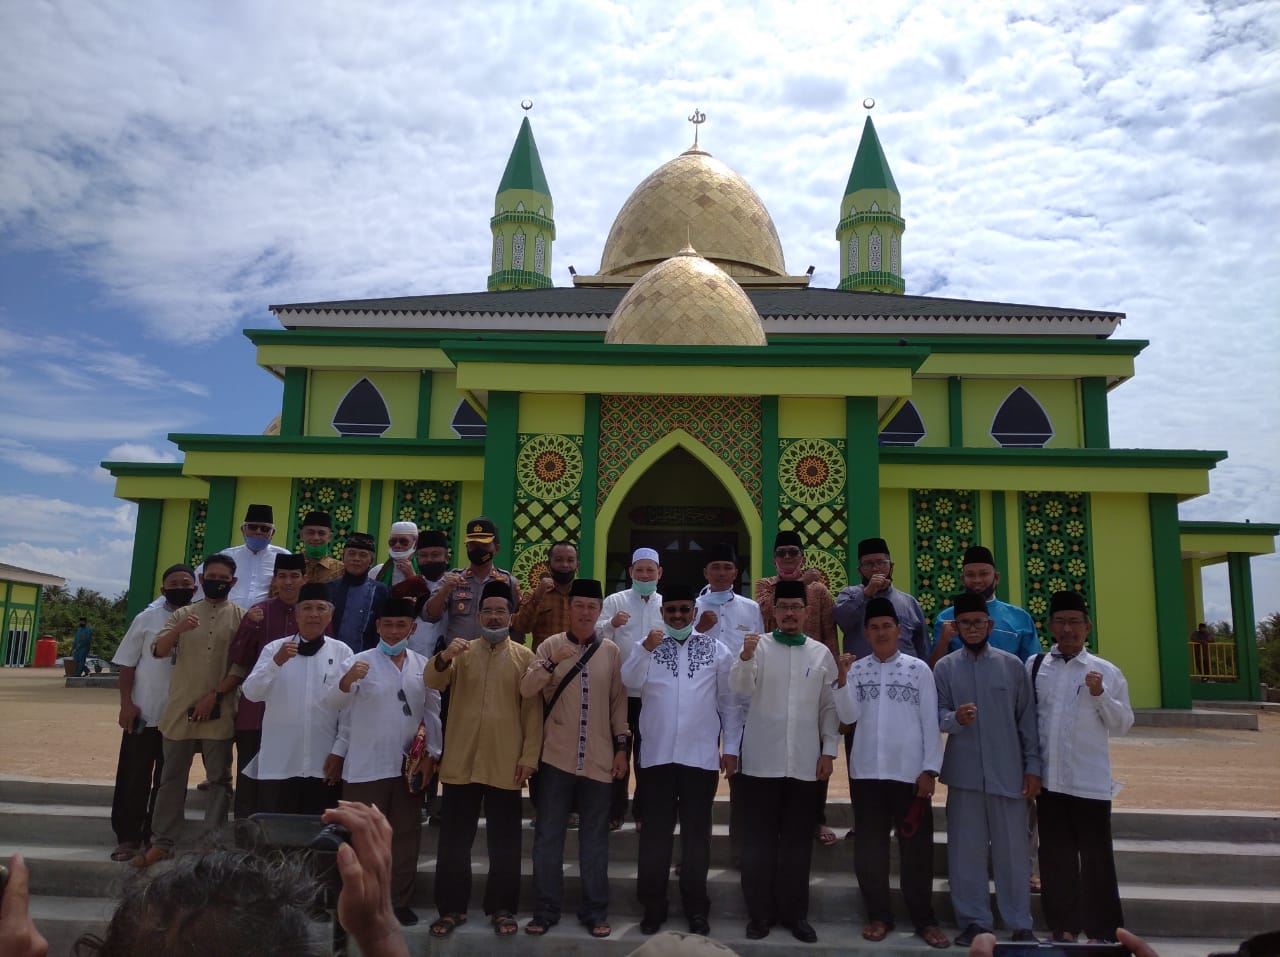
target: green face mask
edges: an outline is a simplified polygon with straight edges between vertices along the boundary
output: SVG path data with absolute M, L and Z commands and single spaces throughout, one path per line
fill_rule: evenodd
M 308 558 L 315 560 L 319 560 L 327 555 L 330 547 L 326 544 L 319 544 L 317 545 L 304 545 L 303 549 L 304 555 Z
M 631 588 L 634 592 L 642 597 L 647 597 L 652 595 L 656 592 L 658 581 L 649 581 L 645 582 L 633 580 Z
M 678 642 L 683 643 L 689 637 L 693 630 L 693 623 L 681 629 L 673 629 L 668 626 L 666 628 L 666 634 L 673 638 Z

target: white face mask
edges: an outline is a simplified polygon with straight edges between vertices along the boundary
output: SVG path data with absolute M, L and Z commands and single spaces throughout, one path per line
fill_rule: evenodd
M 415 554 L 416 549 L 412 548 L 402 550 L 390 549 L 389 552 L 390 557 L 394 560 L 404 560 Z

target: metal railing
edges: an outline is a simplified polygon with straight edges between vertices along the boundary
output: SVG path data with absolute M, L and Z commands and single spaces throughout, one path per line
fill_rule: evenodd
M 1192 680 L 1237 681 L 1239 677 L 1237 665 L 1236 646 L 1234 642 L 1220 642 L 1204 643 L 1188 641 Z

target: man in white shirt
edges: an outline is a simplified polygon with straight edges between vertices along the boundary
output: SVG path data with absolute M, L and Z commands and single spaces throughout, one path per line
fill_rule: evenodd
M 294 609 L 298 633 L 268 642 L 240 688 L 245 699 L 267 705 L 262 721 L 260 748 L 244 772 L 258 782 L 257 797 L 258 809 L 265 812 L 318 815 L 338 802 L 339 760 L 331 756 L 338 729 L 339 703 L 329 693 L 345 674 L 352 651 L 345 643 L 325 635 L 334 610 L 323 583 L 302 584 Z
M 733 655 L 721 642 L 693 631 L 694 595 L 690 587 L 677 584 L 668 588 L 662 600 L 663 627 L 651 630 L 622 665 L 622 679 L 629 688 L 637 688 L 648 706 L 639 717 L 650 742 L 640 757 L 636 777 L 646 790 L 646 820 L 638 861 L 637 894 L 645 913 L 639 925 L 643 934 L 656 934 L 667 917 L 667 888 L 676 822 L 680 824 L 682 864 L 680 874 L 681 901 L 691 934 L 709 935 L 707 880 L 709 866 L 712 812 L 719 770 L 730 776 L 736 769 L 742 721 L 739 699 L 728 687 Z M 720 745 L 722 734 L 725 742 L 723 757 Z
M 894 603 L 888 597 L 874 596 L 865 602 L 859 630 L 869 643 L 871 654 L 859 660 L 847 652 L 838 659 L 839 679 L 834 701 L 840 721 L 861 727 L 851 746 L 850 773 L 854 813 L 854 865 L 867 919 L 862 929 L 863 938 L 874 943 L 883 940 L 894 927 L 890 893 L 890 830 L 898 835 L 901 889 L 917 935 L 934 948 L 950 947 L 950 939 L 939 929 L 932 907 L 933 850 L 932 799 L 943 756 L 934 677 L 926 661 L 900 651 L 900 624 Z
M 377 806 L 387 817 L 393 829 L 391 894 L 397 919 L 407 927 L 419 920 L 409 904 L 413 894 L 421 836 L 422 788 L 433 773 L 442 751 L 443 739 L 439 718 L 439 693 L 425 687 L 423 675 L 428 661 L 407 647 L 417 618 L 412 600 L 389 598 L 377 620 L 379 646 L 349 658 L 349 669 L 337 684 L 333 697 L 343 705 L 333 755 L 341 760 L 344 799 Z M 413 746 L 421 724 L 424 730 L 426 752 L 411 782 L 403 773 L 405 757 Z
M 236 581 L 228 598 L 232 604 L 247 609 L 268 598 L 275 566 L 275 559 L 278 554 L 290 554 L 289 550 L 271 543 L 275 530 L 272 505 L 250 504 L 240 527 L 244 544 L 223 549 L 221 553 L 232 558 L 236 564 Z M 198 582 L 204 568 L 202 563 L 196 570 Z M 196 598 L 203 597 L 198 588 Z
M 122 734 L 111 813 L 112 826 L 119 844 L 110 857 L 115 861 L 127 861 L 136 855 L 150 838 L 151 818 L 163 768 L 163 738 L 157 726 L 168 695 L 173 666 L 172 658 L 157 659 L 151 654 L 150 646 L 176 610 L 189 604 L 195 592 L 194 570 L 187 564 L 175 564 L 166 569 L 162 577 L 162 596 L 143 609 L 134 619 L 114 655 L 112 663 L 119 667 L 120 723 Z
M 828 648 L 803 633 L 807 596 L 803 581 L 780 581 L 775 589 L 774 606 L 778 627 L 771 635 L 747 634 L 731 672 L 730 689 L 750 697 L 739 758 L 738 793 L 743 803 L 742 822 L 752 838 L 745 843 L 742 864 L 742 886 L 749 916 L 745 935 L 752 940 L 767 937 L 772 923 L 781 923 L 801 942 L 814 943 L 818 936 L 807 920 L 813 830 L 816 823 L 818 781 L 829 779 L 839 742 L 838 723 L 832 691 L 836 668 Z
M 631 588 L 606 596 L 595 632 L 601 637 L 610 639 L 618 645 L 624 666 L 634 647 L 655 629 L 660 629 L 663 622 L 662 606 L 663 596 L 656 591 L 663 572 L 657 551 L 650 548 L 639 548 L 634 551 L 628 573 L 631 580 Z M 632 731 L 629 757 L 638 769 L 635 794 L 631 802 L 632 815 L 639 828 L 642 809 L 642 785 L 639 773 L 641 736 L 639 721 L 642 700 L 639 688 L 628 687 L 628 725 Z M 609 826 L 614 830 L 624 821 L 627 810 L 629 778 L 629 774 L 614 782 Z
M 1075 591 L 1059 591 L 1051 597 L 1048 628 L 1056 644 L 1053 651 L 1030 659 L 1025 665 L 1031 677 L 1037 709 L 1042 765 L 1042 788 L 1036 799 L 1040 826 L 1039 860 L 1043 887 L 1042 905 L 1054 941 L 1074 941 L 1080 931 L 1093 940 L 1116 940 L 1116 930 L 1123 922 L 1111 837 L 1111 800 L 1116 788 L 1111 776 L 1109 737 L 1125 735 L 1135 721 L 1124 676 L 1113 664 L 1090 653 L 1085 645 L 1091 626 L 1085 599 Z

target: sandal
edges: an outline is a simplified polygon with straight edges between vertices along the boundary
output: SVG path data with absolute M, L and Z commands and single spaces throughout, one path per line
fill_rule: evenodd
M 930 947 L 938 949 L 948 948 L 951 946 L 951 942 L 947 935 L 940 930 L 937 926 L 930 925 L 920 929 L 917 933 L 919 937 L 927 943 Z
M 527 935 L 540 936 L 546 933 L 555 923 L 542 916 L 533 916 L 526 924 L 524 929 Z
M 498 936 L 510 936 L 515 934 L 518 929 L 518 924 L 513 915 L 509 912 L 504 912 L 495 913 L 491 920 L 494 929 L 494 933 Z
M 467 922 L 466 914 L 454 913 L 441 915 L 437 920 L 430 925 L 429 931 L 431 936 L 435 938 L 443 938 L 449 936 L 459 926 Z
M 584 922 L 584 926 L 586 927 L 593 938 L 602 939 L 610 936 L 612 931 L 610 925 L 604 922 L 594 923 Z
M 623 821 L 618 819 L 613 819 L 608 822 L 608 827 L 610 831 L 616 831 L 621 829 L 623 825 Z
M 134 842 L 129 842 L 118 845 L 110 855 L 110 860 L 114 862 L 125 862 L 129 861 L 139 853 L 141 848 L 141 844 Z
M 824 846 L 833 846 L 839 841 L 834 831 L 825 825 L 820 824 L 815 827 L 814 836 L 816 840 Z
M 890 929 L 889 925 L 883 921 L 877 920 L 872 920 L 863 926 L 861 933 L 862 938 L 871 942 L 879 942 L 884 940 L 888 934 Z

